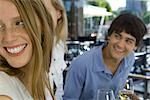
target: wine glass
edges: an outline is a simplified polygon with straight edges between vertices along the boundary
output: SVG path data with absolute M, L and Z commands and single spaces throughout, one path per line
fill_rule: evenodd
M 133 93 L 134 95 L 134 89 L 133 80 L 134 79 L 131 78 L 127 79 L 124 89 L 119 91 L 119 99 L 122 100 L 130 100 L 130 95 L 131 97 Z
M 130 90 L 130 91 L 134 92 L 134 88 L 133 79 L 132 78 L 128 78 L 126 82 L 125 88 L 126 90 Z
M 96 100 L 115 100 L 115 98 L 113 90 L 109 89 L 108 90 L 102 89 L 98 89 L 97 94 Z

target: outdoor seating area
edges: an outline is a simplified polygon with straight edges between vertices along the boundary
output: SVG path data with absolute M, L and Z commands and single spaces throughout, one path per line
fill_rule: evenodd
M 135 38 L 136 38 L 136 43 L 137 43 L 141 40 L 138 40 L 138 35 L 140 39 L 140 37 L 142 36 L 138 34 L 144 34 L 142 38 L 141 39 L 144 39 L 139 44 L 137 49 L 133 49 L 134 51 L 135 61 L 133 65 L 129 66 L 130 68 L 131 66 L 131 71 L 127 74 L 128 76 L 127 82 L 131 79 L 133 81 L 133 85 L 134 89 L 133 90 L 135 94 L 140 97 L 140 100 L 150 100 L 150 11 L 150 6 L 149 8 L 150 1 L 148 0 L 118 0 L 114 6 L 114 0 L 89 0 L 81 2 L 77 0 L 78 1 L 72 1 L 67 0 L 65 3 L 67 7 L 68 18 L 69 25 L 69 37 L 66 43 L 68 48 L 64 58 L 68 67 L 64 70 L 64 83 L 66 76 L 68 68 L 69 70 L 69 65 L 76 59 L 80 59 L 81 63 L 83 59 L 82 60 L 77 56 L 81 55 L 86 52 L 92 50 L 93 47 L 100 46 L 103 44 L 108 36 L 112 36 L 109 33 L 110 26 L 111 26 L 115 18 L 121 14 L 130 13 L 137 16 L 139 18 L 143 21 L 145 25 L 145 29 L 147 29 L 147 32 L 143 31 L 145 32 L 138 33 L 142 27 L 136 27 L 137 24 L 133 24 L 133 26 L 130 30 L 129 24 L 126 27 L 125 23 L 124 22 L 125 28 L 125 33 L 127 33 Z M 118 31 L 119 36 L 123 36 L 120 32 L 122 32 L 122 28 L 123 24 L 120 24 L 122 22 L 118 23 L 120 26 L 113 26 L 114 30 L 112 31 Z M 120 80 L 117 80 L 112 86 L 112 80 L 107 80 L 110 85 L 107 86 L 114 91 L 116 91 L 115 83 L 119 83 Z M 109 64 L 105 62 L 101 62 L 100 65 L 105 65 L 109 68 Z M 103 80 L 99 82 L 99 84 L 104 83 L 101 85 L 104 86 L 103 84 L 107 83 L 107 81 Z M 126 78 L 125 70 L 124 71 L 124 75 L 121 77 Z M 110 61 L 109 60 L 103 58 L 104 61 L 105 59 L 108 63 Z M 124 88 L 128 87 L 127 85 L 126 87 L 127 81 L 126 83 Z M 76 72 L 76 73 L 73 78 L 74 78 L 77 73 L 78 76 L 78 72 Z M 104 75 L 99 78 L 103 79 Z M 118 99 L 121 100 L 129 100 L 127 99 Z M 89 62 L 84 62 L 88 64 L 90 66 Z M 110 67 L 109 71 L 110 70 L 114 74 Z M 76 6 L 76 4 L 78 4 L 81 6 Z M 119 44 L 121 48 L 121 46 L 118 41 L 118 46 Z M 95 66 L 94 63 L 91 67 Z M 92 80 L 91 84 L 94 81 L 96 80 Z M 68 7 L 71 7 L 69 11 Z M 79 64 L 75 65 L 73 66 L 75 67 Z M 104 88 L 99 86 L 98 88 Z M 136 99 L 130 99 L 133 100 L 138 100 Z M 145 33 L 149 33 L 147 34 L 145 36 Z M 128 49 L 124 47 L 123 49 Z M 129 64 L 133 64 L 131 63 L 129 62 Z M 70 85 L 74 85 L 73 83 Z M 83 69 L 82 72 L 84 73 Z M 131 21 L 129 23 L 133 21 L 129 20 Z M 120 42 L 122 42 L 121 39 Z M 106 42 L 109 43 L 109 41 Z M 137 36 L 134 35 L 136 34 Z M 82 63 L 81 66 L 82 68 Z M 77 81 L 76 79 L 75 82 Z M 108 100 L 110 99 L 105 99 Z
M 142 43 L 144 43 L 142 48 L 138 48 L 138 49 L 135 53 L 135 60 L 134 67 L 133 65 L 130 75 L 129 73 L 129 78 L 132 78 L 133 80 L 134 85 L 134 89 L 135 93 L 136 93 L 144 99 L 142 100 L 149 100 L 146 98 L 150 98 L 150 51 L 149 53 L 150 49 L 150 41 L 149 43 L 150 39 L 150 38 L 145 39 L 147 40 L 143 40 L 144 42 Z M 68 66 L 70 65 L 71 61 L 75 59 L 78 55 L 82 55 L 84 52 L 88 51 L 94 47 L 102 44 L 105 41 L 100 41 L 96 42 L 92 41 L 81 41 L 83 42 L 77 41 L 67 41 L 68 51 L 65 55 L 65 59 Z M 64 71 L 66 71 L 65 73 L 66 75 L 67 70 Z

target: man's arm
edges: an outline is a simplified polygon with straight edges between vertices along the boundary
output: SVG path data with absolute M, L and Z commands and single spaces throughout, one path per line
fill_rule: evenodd
M 64 94 L 63 99 L 66 100 L 79 100 L 83 87 L 84 82 L 85 78 L 84 79 L 85 74 L 84 76 L 84 71 L 85 71 L 82 66 L 83 66 L 80 62 L 80 60 L 76 61 L 73 61 L 71 65 L 70 64 L 69 69 L 67 73 L 65 84 L 64 90 Z

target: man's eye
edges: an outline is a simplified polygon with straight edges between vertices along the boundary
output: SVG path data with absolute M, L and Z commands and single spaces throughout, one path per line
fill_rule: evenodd
M 116 34 L 114 35 L 116 39 L 120 39 L 121 38 L 119 34 Z
M 126 40 L 127 43 L 131 45 L 135 44 L 135 42 L 131 40 Z

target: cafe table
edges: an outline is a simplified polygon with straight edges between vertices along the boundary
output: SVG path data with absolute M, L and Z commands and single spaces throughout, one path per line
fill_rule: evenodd
M 144 80 L 144 100 L 146 100 L 150 97 L 149 96 L 148 93 L 149 95 L 148 90 L 148 83 L 150 80 L 150 76 L 146 75 L 138 74 L 134 74 L 130 73 L 129 76 L 129 78 L 135 79 L 139 79 Z

